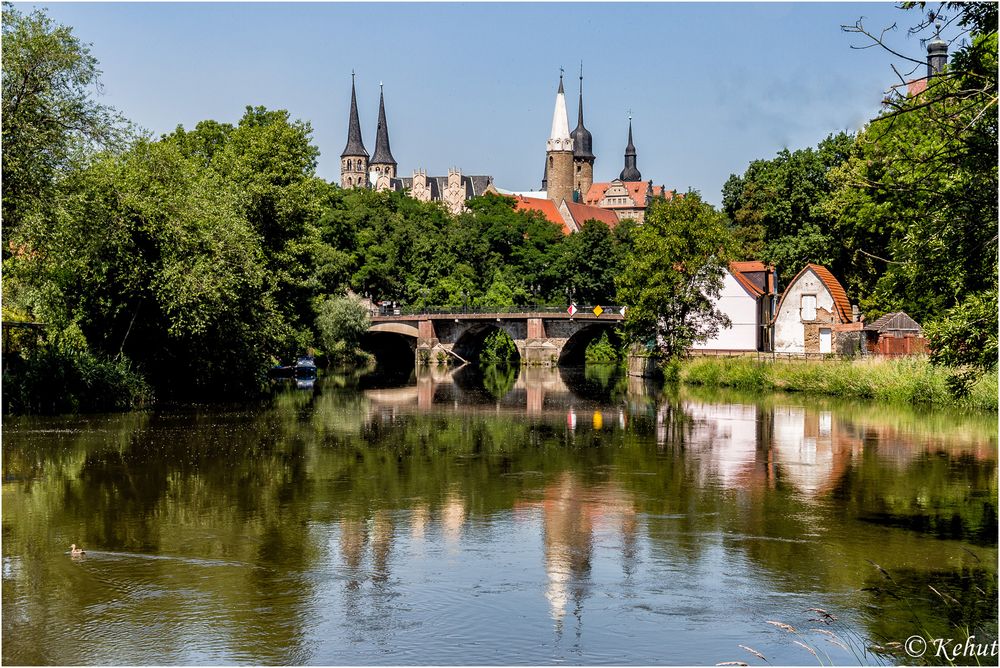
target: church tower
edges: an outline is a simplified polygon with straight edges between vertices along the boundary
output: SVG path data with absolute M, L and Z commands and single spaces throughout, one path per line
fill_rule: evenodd
M 370 170 L 380 175 L 387 175 L 390 179 L 396 178 L 397 164 L 391 153 L 386 118 L 384 104 L 384 96 L 382 90 L 382 85 L 380 82 L 380 99 L 378 121 L 375 150 L 370 162 Z
M 632 118 L 630 112 L 629 117 L 629 123 L 628 142 L 625 150 L 624 161 L 624 168 L 620 174 L 619 179 L 623 181 L 629 181 L 633 182 L 642 180 L 641 174 L 636 166 L 636 150 L 633 144 L 632 131 Z
M 341 173 L 341 188 L 365 187 L 369 186 L 368 173 L 369 156 L 363 144 L 356 99 L 354 73 L 352 70 L 352 89 L 348 137 L 347 144 L 342 154 Z
M 546 178 L 548 199 L 552 200 L 558 203 L 564 200 L 573 202 L 573 140 L 570 136 L 568 128 L 568 121 L 562 75 L 560 73 L 560 82 L 555 105 L 550 136 L 547 142 Z
M 583 202 L 593 182 L 593 166 L 596 158 L 592 151 L 592 135 L 584 126 L 583 97 L 582 92 L 583 78 L 581 62 L 580 79 L 578 125 L 571 135 L 574 147 L 573 158 L 573 179 L 574 201 Z

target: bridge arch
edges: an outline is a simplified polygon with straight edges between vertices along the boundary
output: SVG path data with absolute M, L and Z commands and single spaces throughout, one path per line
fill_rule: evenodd
M 461 332 L 454 344 L 453 351 L 462 358 L 469 361 L 478 361 L 480 357 L 485 340 L 492 333 L 496 331 L 502 331 L 514 342 L 517 356 L 511 363 L 520 364 L 521 351 L 516 344 L 519 338 L 523 339 L 523 332 L 519 332 L 516 324 L 503 321 L 497 322 L 486 321 L 471 324 Z
M 361 337 L 360 346 L 364 351 L 373 355 L 378 368 L 395 370 L 401 373 L 410 373 L 415 365 L 415 353 L 417 342 L 416 336 L 402 331 L 396 331 L 389 329 L 382 329 L 381 324 L 374 326 L 380 329 L 372 328 Z
M 585 356 L 586 350 L 590 343 L 606 332 L 613 333 L 617 323 L 613 321 L 593 321 L 581 327 L 568 338 L 563 346 L 557 363 L 561 366 L 566 365 L 571 366 L 584 364 L 586 360 Z
M 418 327 L 404 323 L 384 322 L 386 323 L 377 323 L 370 326 L 368 332 L 371 333 L 385 333 L 398 334 L 416 339 L 419 335 Z

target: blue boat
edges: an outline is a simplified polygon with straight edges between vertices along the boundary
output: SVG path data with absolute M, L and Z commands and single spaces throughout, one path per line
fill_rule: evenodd
M 309 356 L 302 356 L 296 359 L 294 367 L 294 377 L 297 379 L 315 379 L 317 376 L 317 367 L 313 357 Z

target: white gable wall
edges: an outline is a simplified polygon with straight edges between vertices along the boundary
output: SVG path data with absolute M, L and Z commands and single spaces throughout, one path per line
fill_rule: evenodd
M 703 343 L 695 343 L 691 348 L 695 350 L 746 350 L 753 351 L 757 349 L 757 299 L 749 294 L 734 277 L 730 271 L 725 270 L 723 287 L 716 307 L 728 316 L 732 323 L 729 328 L 721 328 L 716 336 Z
M 801 316 L 801 303 L 803 295 L 816 295 L 816 310 L 824 309 L 827 313 L 834 313 L 834 300 L 825 285 L 812 270 L 808 269 L 799 276 L 797 280 L 787 287 L 781 302 L 780 309 L 776 315 L 774 329 L 775 351 L 787 353 L 805 353 L 805 328 Z

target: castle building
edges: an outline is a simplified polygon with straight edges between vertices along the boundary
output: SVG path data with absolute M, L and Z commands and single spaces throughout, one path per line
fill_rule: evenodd
M 563 77 L 560 75 L 546 151 L 541 191 L 517 192 L 501 191 L 494 186 L 492 177 L 483 175 L 465 175 L 457 168 L 449 169 L 447 176 L 428 176 L 424 169 L 415 169 L 410 177 L 398 177 L 398 165 L 391 151 L 383 87 L 380 82 L 379 109 L 374 153 L 370 156 L 364 146 L 358 113 L 355 77 L 352 71 L 351 99 L 347 144 L 341 156 L 341 186 L 345 188 L 366 188 L 404 192 L 421 201 L 441 201 L 453 215 L 466 211 L 466 200 L 488 193 L 522 196 L 517 207 L 537 210 L 556 222 L 560 220 L 568 233 L 579 229 L 584 215 L 607 222 L 629 219 L 642 223 L 646 210 L 655 197 L 671 197 L 676 194 L 643 179 L 637 165 L 637 153 L 633 138 L 632 118 L 629 114 L 628 138 L 624 154 L 624 167 L 617 178 L 609 182 L 594 182 L 595 155 L 593 151 L 593 136 L 584 123 L 583 76 L 582 64 L 579 81 L 578 122 L 576 128 L 570 132 Z M 535 200 L 552 200 L 551 211 Z
M 369 164 L 369 171 L 381 176 L 386 176 L 392 179 L 396 177 L 397 164 L 391 153 L 387 125 L 382 87 L 380 82 L 380 93 L 379 110 L 375 150 Z
M 531 194 L 553 200 L 558 206 L 564 201 L 612 211 L 617 221 L 628 219 L 643 223 L 646 210 L 654 197 L 671 197 L 676 193 L 666 190 L 664 186 L 654 186 L 652 181 L 642 181 L 642 176 L 637 166 L 637 152 L 633 141 L 632 118 L 629 114 L 628 137 L 624 155 L 624 167 L 616 180 L 594 183 L 593 170 L 596 159 L 592 149 L 593 143 L 592 133 L 584 127 L 583 93 L 583 79 L 581 66 L 578 117 L 578 126 L 567 137 L 565 131 L 568 127 L 562 76 L 556 98 L 551 132 L 546 147 L 546 161 L 542 184 L 542 191 Z M 566 161 L 566 146 L 572 146 L 572 161 Z
M 578 124 L 571 134 L 574 146 L 573 157 L 573 163 L 574 173 L 573 178 L 574 202 L 581 202 L 583 195 L 588 193 L 593 183 L 593 170 L 596 157 L 592 150 L 593 141 L 591 133 L 584 127 L 583 93 L 583 74 L 581 65 L 579 92 L 578 117 Z
M 562 75 L 560 79 L 552 121 L 550 136 L 546 144 L 546 186 L 547 198 L 557 202 L 573 199 L 574 143 L 569 131 Z
M 369 183 L 368 169 L 369 165 L 369 155 L 363 144 L 356 98 L 355 81 L 355 76 L 352 71 L 351 105 L 350 110 L 347 144 L 341 156 L 341 185 L 346 188 L 357 187 L 368 187 Z
M 414 171 L 412 177 L 402 178 L 397 177 L 398 164 L 391 152 L 383 87 L 381 82 L 378 119 L 374 154 L 370 156 L 364 147 L 357 108 L 354 75 L 352 71 L 352 84 L 347 146 L 342 154 L 340 187 L 349 188 L 368 188 L 379 190 L 409 191 L 410 196 L 421 201 L 441 201 L 452 214 L 458 214 L 465 210 L 465 200 L 490 192 L 497 193 L 491 176 L 479 175 L 463 175 L 459 169 L 449 169 L 447 176 L 428 176 L 425 170 L 419 169 Z

